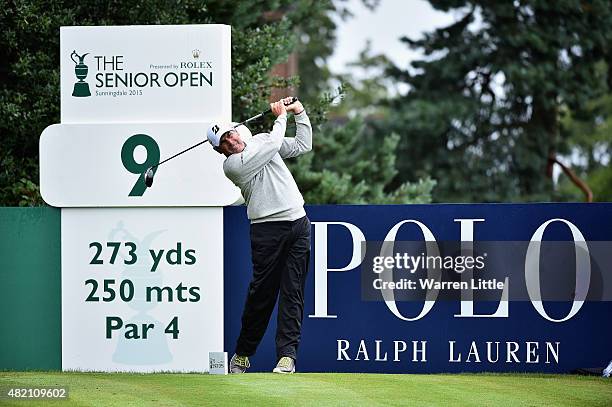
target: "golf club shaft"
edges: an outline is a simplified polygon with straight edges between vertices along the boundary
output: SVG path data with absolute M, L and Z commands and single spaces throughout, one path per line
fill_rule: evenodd
M 208 142 L 208 140 L 204 140 L 166 159 L 149 168 L 154 168 L 192 149 L 197 147 L 202 144 Z M 234 126 L 234 128 L 249 122 L 257 119 L 271 112 L 271 109 L 269 109 L 256 115 Z M 297 97 L 293 97 L 289 103 L 285 103 L 285 106 L 288 106 L 296 102 L 298 99 Z
M 200 142 L 176 154 L 166 159 L 151 167 L 152 168 L 158 167 L 160 165 L 184 153 L 194 148 L 198 147 L 198 146 L 207 142 L 208 142 L 208 139 L 205 140 Z

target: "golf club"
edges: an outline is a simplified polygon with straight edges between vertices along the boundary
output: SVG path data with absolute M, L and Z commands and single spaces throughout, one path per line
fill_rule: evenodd
M 170 157 L 147 169 L 144 175 L 145 180 L 145 184 L 148 188 L 152 186 L 155 173 L 154 169 L 170 160 L 207 142 L 208 142 L 208 138 Z M 270 113 L 271 113 L 271 108 L 265 111 L 260 113 L 237 124 L 233 126 L 234 129 L 240 126 L 262 117 Z M 299 99 L 296 97 L 292 97 L 291 102 L 284 103 L 286 107 L 296 102 Z

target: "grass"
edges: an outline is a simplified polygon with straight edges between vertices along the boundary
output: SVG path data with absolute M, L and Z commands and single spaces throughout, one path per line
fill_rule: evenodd
M 520 374 L 450 374 L 416 375 L 312 373 L 308 374 L 280 375 L 269 373 L 249 373 L 241 375 L 219 376 L 200 374 L 157 373 L 152 374 L 60 372 L 0 372 L 0 388 L 4 393 L 9 386 L 22 387 L 66 386 L 70 397 L 66 400 L 48 401 L 12 400 L 0 399 L 1 406 L 123 406 L 146 406 L 293 405 L 314 405 L 318 407 L 340 405 L 389 406 L 404 405 L 427 406 L 475 406 L 488 405 L 513 406 L 612 406 L 612 379 L 566 375 Z

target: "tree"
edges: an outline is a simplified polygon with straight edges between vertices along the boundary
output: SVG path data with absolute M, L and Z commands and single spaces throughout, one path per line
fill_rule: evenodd
M 390 204 L 427 203 L 431 202 L 431 192 L 435 185 L 435 181 L 428 177 L 413 183 L 407 182 L 393 188 L 388 187 L 397 174 L 396 161 L 396 150 L 400 138 L 396 133 L 374 139 L 363 117 L 359 115 L 353 118 L 338 117 L 322 125 L 315 131 L 315 154 L 307 154 L 297 159 L 291 166 L 292 172 L 307 202 L 325 204 Z M 321 106 L 329 106 L 333 96 L 327 95 Z
M 571 153 L 564 158 L 579 174 L 584 179 L 591 190 L 595 201 L 606 202 L 612 201 L 612 168 L 609 163 L 612 156 L 612 92 L 587 103 L 586 108 L 587 114 L 582 115 L 574 112 L 567 112 L 562 120 L 562 127 L 567 134 L 568 145 Z M 565 178 L 560 181 L 560 193 L 566 196 L 568 200 L 578 200 L 582 198 L 582 194 Z
M 271 88 L 297 84 L 298 78 L 271 77 L 269 73 L 274 65 L 285 60 L 294 48 L 300 51 L 303 73 L 302 92 L 321 145 L 315 147 L 316 155 L 293 163 L 298 184 L 310 203 L 335 203 L 427 201 L 433 183 L 427 182 L 388 189 L 388 182 L 396 173 L 394 159 L 398 136 L 392 136 L 366 150 L 353 138 L 365 131 L 354 121 L 343 130 L 326 124 L 330 97 L 321 93 L 330 87 L 319 66 L 332 52 L 335 26 L 330 13 L 348 14 L 347 10 L 331 0 L 296 2 L 285 0 L 252 0 L 236 2 L 217 0 L 152 1 L 135 3 L 85 0 L 57 2 L 38 0 L 10 1 L 0 12 L 3 30 L 0 34 L 0 108 L 2 143 L 0 151 L 0 203 L 4 205 L 43 205 L 38 189 L 38 138 L 44 128 L 50 124 L 59 122 L 59 26 L 83 25 L 172 24 L 219 23 L 232 25 L 232 102 L 234 117 L 250 117 L 267 105 Z M 252 124 L 251 129 L 254 133 L 269 129 L 272 121 L 268 119 Z M 281 18 L 270 18 L 270 12 L 280 10 Z M 364 0 L 365 5 L 374 6 L 377 0 Z M 345 140 L 340 143 L 332 138 Z
M 346 0 L 303 0 L 295 2 L 295 17 L 297 32 L 297 45 L 295 49 L 298 54 L 300 79 L 300 95 L 306 100 L 315 100 L 329 89 L 329 81 L 333 79 L 335 75 L 330 71 L 326 64 L 327 60 L 333 53 L 336 42 L 337 21 L 345 22 L 354 16 L 351 11 L 346 5 Z M 375 9 L 381 0 L 361 0 L 362 5 L 371 10 Z
M 433 198 L 438 201 L 524 201 L 558 199 L 552 180 L 552 164 L 559 154 L 567 154 L 569 150 L 561 116 L 565 110 L 586 114 L 585 104 L 608 91 L 602 86 L 596 71 L 597 64 L 609 56 L 609 44 L 612 37 L 612 5 L 607 1 L 572 1 L 519 0 L 502 2 L 454 0 L 429 0 L 433 7 L 444 12 L 453 11 L 461 16 L 455 23 L 426 34 L 419 40 L 402 39 L 409 47 L 424 51 L 425 58 L 414 62 L 408 71 L 395 67 L 388 70 L 390 76 L 410 87 L 408 94 L 389 101 L 391 116 L 378 130 L 384 132 L 394 131 L 401 135 L 398 184 L 429 173 L 439 182 Z
M 256 0 L 236 2 L 183 0 L 177 1 L 118 2 L 85 0 L 56 2 L 57 1 L 30 0 L 26 1 L 8 1 L 0 11 L 0 23 L 4 29 L 0 32 L 0 132 L 2 139 L 0 150 L 0 203 L 4 205 L 31 205 L 42 204 L 38 188 L 38 138 L 44 128 L 60 121 L 59 64 L 59 27 L 74 25 L 180 24 L 195 23 L 223 23 L 232 25 L 232 55 L 233 111 L 236 116 L 245 117 L 258 111 L 266 105 L 270 87 L 274 85 L 283 86 L 286 81 L 281 78 L 271 78 L 269 73 L 272 66 L 286 58 L 295 43 L 291 29 L 291 14 L 279 21 L 266 21 L 265 11 L 286 7 L 292 2 L 285 0 Z
M 326 63 L 334 48 L 336 39 L 336 20 L 346 21 L 352 17 L 351 11 L 340 1 L 304 1 L 298 3 L 298 10 L 309 10 L 309 18 L 300 18 L 297 37 L 299 58 L 300 96 L 309 107 L 309 115 L 315 127 L 314 154 L 308 154 L 289 164 L 306 201 L 310 203 L 358 203 L 362 204 L 407 203 L 431 203 L 431 192 L 436 182 L 426 175 L 414 182 L 405 182 L 390 186 L 397 174 L 397 148 L 400 137 L 396 134 L 377 135 L 372 132 L 370 123 L 384 109 L 378 103 L 388 96 L 386 82 L 377 80 L 379 72 L 372 72 L 372 78 L 357 79 L 347 74 L 334 74 L 328 70 Z M 369 60 L 368 46 L 354 65 L 378 71 L 377 62 L 384 58 L 376 57 L 374 61 Z M 379 0 L 363 0 L 363 5 L 373 11 L 378 4 Z M 329 83 L 344 83 L 332 96 Z M 342 98 L 341 104 L 331 102 Z

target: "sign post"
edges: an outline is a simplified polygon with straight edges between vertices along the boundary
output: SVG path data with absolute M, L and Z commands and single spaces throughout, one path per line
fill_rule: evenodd
M 210 121 L 231 121 L 230 27 L 223 25 L 183 25 L 173 26 L 61 27 L 60 33 L 61 85 L 61 123 L 46 128 L 40 138 L 41 194 L 48 204 L 62 208 L 61 248 L 62 256 L 62 369 L 151 372 L 156 371 L 186 371 L 205 372 L 209 370 L 209 352 L 223 351 L 223 206 L 240 200 L 240 192 L 222 173 L 222 158 L 207 145 L 160 169 L 154 187 L 146 189 L 143 172 L 162 159 L 204 139 Z

